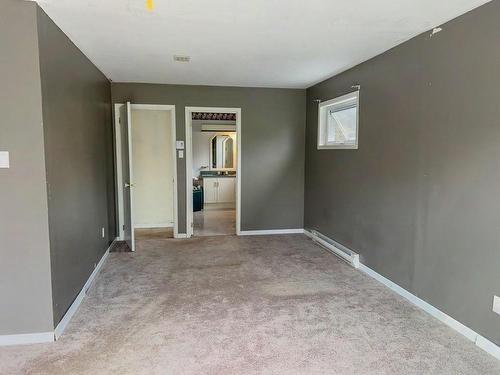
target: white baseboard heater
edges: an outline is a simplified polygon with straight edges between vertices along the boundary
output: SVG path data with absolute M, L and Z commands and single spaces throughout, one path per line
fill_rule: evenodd
M 341 244 L 331 239 L 326 236 L 315 230 L 305 230 L 304 233 L 314 241 L 332 253 L 350 264 L 355 268 L 359 268 L 360 266 L 359 255 Z

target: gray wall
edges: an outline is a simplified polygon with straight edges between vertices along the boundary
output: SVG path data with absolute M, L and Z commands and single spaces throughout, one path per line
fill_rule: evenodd
M 10 0 L 2 0 L 0 7 L 0 151 L 10 151 L 10 169 L 0 169 L 0 335 L 45 332 L 53 330 L 52 314 L 48 227 L 47 222 L 47 199 L 45 183 L 44 151 L 42 121 L 41 96 L 36 23 L 36 3 Z
M 58 323 L 77 295 L 115 236 L 114 202 L 113 151 L 110 84 L 106 77 L 90 62 L 42 10 L 38 7 L 38 27 L 42 89 L 46 168 L 49 193 L 48 197 L 54 324 Z M 105 239 L 101 235 L 101 227 L 105 227 Z
M 308 89 L 307 100 L 306 178 L 305 189 L 305 226 L 319 231 L 360 253 L 363 263 L 407 289 L 494 342 L 500 345 L 500 317 L 491 311 L 493 295 L 500 295 L 500 93 L 500 51 L 498 44 L 500 17 L 500 2 L 495 1 L 445 24 L 442 32 L 431 37 L 428 32 L 350 70 Z M 315 98 L 326 100 L 350 91 L 350 86 L 357 83 L 361 84 L 359 150 L 316 150 L 317 104 L 312 103 Z
M 176 105 L 176 118 L 177 140 L 185 140 L 185 106 L 201 106 L 238 107 L 242 109 L 242 207 L 241 230 L 252 230 L 303 228 L 304 164 L 305 90 L 222 87 L 144 84 L 112 83 L 113 103 L 122 103 L 128 101 L 138 104 L 165 104 Z M 178 159 L 179 233 L 185 233 L 186 208 L 185 183 L 185 159 Z

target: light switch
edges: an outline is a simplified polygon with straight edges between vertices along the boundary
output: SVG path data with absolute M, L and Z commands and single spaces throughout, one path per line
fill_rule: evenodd
M 500 297 L 496 296 L 494 296 L 493 307 L 493 309 L 492 310 L 498 314 L 500 314 Z
M 10 168 L 9 157 L 9 152 L 7 151 L 0 151 L 0 168 Z
M 184 141 L 180 140 L 181 141 L 176 141 L 176 149 L 181 150 L 185 149 L 184 148 Z
M 184 157 L 184 151 L 182 150 L 178 150 L 178 155 L 179 159 L 185 158 Z

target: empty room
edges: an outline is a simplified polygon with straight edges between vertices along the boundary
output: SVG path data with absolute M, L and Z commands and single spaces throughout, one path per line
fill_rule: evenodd
M 113 0 L 0 0 L 0 374 L 458 374 L 499 375 L 500 365 L 500 0 L 380 0 L 247 1 Z

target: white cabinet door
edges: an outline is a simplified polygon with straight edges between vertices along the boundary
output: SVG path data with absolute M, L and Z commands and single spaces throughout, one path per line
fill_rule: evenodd
M 225 178 L 218 178 L 218 200 L 217 198 L 218 203 L 230 203 L 235 202 L 235 178 L 231 177 L 227 177 Z
M 217 203 L 218 197 L 218 178 L 204 178 L 204 182 L 203 186 L 204 190 L 204 202 L 207 203 Z

